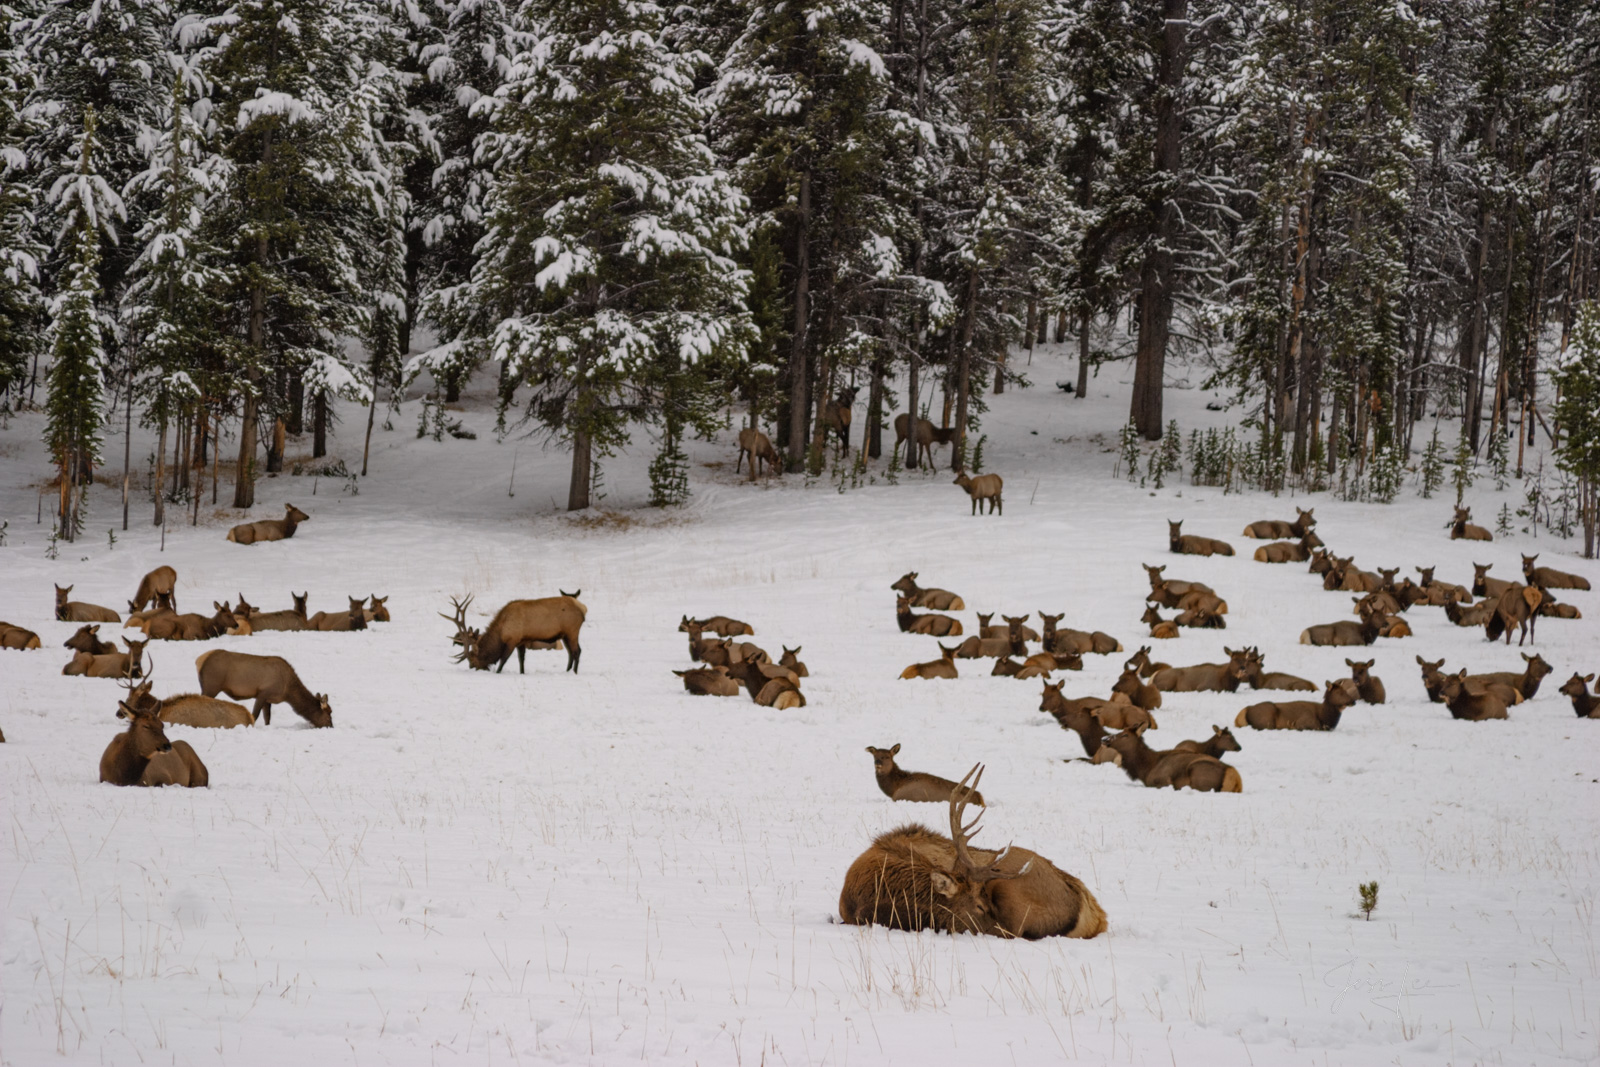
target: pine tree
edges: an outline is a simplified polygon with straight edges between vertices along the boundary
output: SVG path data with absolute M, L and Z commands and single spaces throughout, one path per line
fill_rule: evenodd
M 1576 479 L 1579 519 L 1584 528 L 1585 558 L 1594 558 L 1600 533 L 1600 302 L 1589 301 L 1579 309 L 1567 363 L 1554 374 L 1562 394 L 1555 413 L 1563 434 L 1556 456 L 1558 467 Z
M 0 411 L 11 410 L 11 390 L 16 387 L 19 404 L 30 358 L 39 351 L 43 304 L 39 286 L 39 262 L 45 250 L 35 236 L 35 193 L 28 180 L 25 141 L 29 131 L 22 114 L 22 105 L 35 79 L 25 51 L 4 43 L 0 45 Z M 0 19 L 10 26 L 17 21 L 17 12 L 10 4 L 0 4 Z
M 742 304 L 747 281 L 730 256 L 746 237 L 745 200 L 715 162 L 700 130 L 706 115 L 692 93 L 690 60 L 663 42 L 663 11 L 653 3 L 588 0 L 582 3 L 529 0 L 518 10 L 519 46 L 499 95 L 495 118 L 495 182 L 483 254 L 468 285 L 441 294 L 434 304 L 451 340 L 478 339 L 508 367 L 501 405 L 523 384 L 532 390 L 521 422 L 536 421 L 573 445 L 568 510 L 590 506 L 593 456 L 610 454 L 626 442 L 629 421 L 650 416 L 673 421 L 678 410 L 663 410 L 663 393 L 685 387 L 684 367 L 741 353 L 750 325 Z
M 1433 495 L 1444 484 L 1445 464 L 1445 455 L 1443 446 L 1440 440 L 1437 426 L 1435 426 L 1428 444 L 1425 449 L 1419 466 L 1420 486 L 1420 496 L 1424 499 L 1431 499 Z

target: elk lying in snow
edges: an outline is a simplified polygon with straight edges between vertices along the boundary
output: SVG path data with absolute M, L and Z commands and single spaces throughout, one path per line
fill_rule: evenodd
M 956 650 L 954 646 L 947 647 L 940 643 L 941 659 L 910 665 L 900 675 L 900 679 L 956 679 L 958 674 L 954 658 Z
M 1462 507 L 1456 507 L 1450 528 L 1450 540 L 1462 539 L 1476 541 L 1493 541 L 1492 535 L 1484 528 L 1470 523 L 1471 513 L 1470 508 Z
M 568 653 L 567 670 L 577 673 L 581 654 L 579 635 L 587 613 L 585 607 L 573 596 L 562 596 L 512 601 L 501 608 L 483 631 L 467 627 L 464 613 L 474 597 L 459 602 L 452 598 L 455 616 L 443 616 L 456 624 L 458 631 L 453 641 L 461 647 L 455 661 L 466 661 L 472 669 L 487 670 L 492 665 L 500 673 L 514 650 L 518 654 L 519 673 L 525 673 L 525 651 L 536 642 L 562 642 Z
M 797 657 L 803 646 L 797 646 L 793 649 L 779 645 L 784 649 L 779 661 L 780 665 L 789 669 L 798 677 L 809 677 L 809 671 L 806 664 Z
M 1171 692 L 1218 691 L 1234 692 L 1253 670 L 1254 661 L 1247 650 L 1225 649 L 1230 657 L 1229 662 L 1220 664 L 1207 663 L 1184 667 L 1171 667 L 1157 671 L 1151 677 L 1152 682 L 1159 690 Z
M 1158 566 L 1143 565 L 1149 579 L 1151 590 L 1146 597 L 1146 601 L 1153 601 L 1164 607 L 1179 608 L 1184 597 L 1196 592 L 1216 596 L 1215 591 L 1204 583 L 1165 578 L 1162 573 L 1166 569 L 1166 565 Z M 1226 613 L 1225 609 L 1218 613 Z
M 1064 683 L 1045 683 L 1039 710 L 1052 715 L 1063 729 L 1076 732 L 1079 736 L 1087 756 L 1093 758 L 1099 751 L 1106 733 L 1104 725 L 1093 711 L 1110 702 L 1098 697 L 1071 699 L 1063 697 L 1061 691 Z
M 1216 555 L 1234 556 L 1234 549 L 1226 542 L 1216 539 L 1194 535 L 1185 535 L 1181 533 L 1182 520 L 1176 522 L 1169 520 L 1169 539 L 1170 549 L 1173 553 L 1206 556 Z
M 887 750 L 868 745 L 865 750 L 873 757 L 875 777 L 880 790 L 893 801 L 904 801 L 949 803 L 959 787 L 957 783 L 925 772 L 909 772 L 897 767 L 894 757 L 902 747 L 897 743 Z M 969 799 L 981 806 L 987 806 L 981 795 L 974 791 Z
M 1258 655 L 1254 665 L 1254 671 L 1247 678 L 1253 690 L 1274 690 L 1314 692 L 1317 687 L 1309 680 L 1283 672 L 1262 672 Z
M 1507 580 L 1488 577 L 1488 572 L 1494 565 L 1474 563 L 1474 578 L 1471 590 L 1472 595 L 1480 597 L 1497 597 L 1507 589 L 1517 583 Z
M 68 597 L 74 586 L 61 587 L 57 585 L 55 589 L 56 602 L 55 607 L 55 617 L 58 621 L 79 622 L 121 622 L 120 616 L 114 611 L 108 608 L 84 602 L 69 601 Z
M 1476 627 L 1486 625 L 1498 606 L 1498 597 L 1484 599 L 1476 604 L 1464 604 L 1457 602 L 1445 603 L 1445 612 L 1447 619 L 1455 625 L 1463 627 Z
M 169 594 L 157 594 L 154 606 L 143 610 L 136 609 L 136 601 L 128 601 L 129 610 L 123 626 L 144 629 L 149 621 L 157 617 L 177 614 Z
M 1587 683 L 1595 679 L 1595 673 L 1583 675 L 1576 673 L 1557 691 L 1570 697 L 1575 713 L 1579 718 L 1600 719 L 1600 691 L 1591 696 L 1587 690 Z
M 1254 561 L 1270 563 L 1304 562 L 1310 560 L 1312 551 L 1323 544 L 1314 533 L 1309 532 L 1298 541 L 1280 541 L 1259 547 L 1253 554 Z
M 1487 694 L 1493 696 L 1509 707 L 1523 701 L 1522 693 L 1514 686 L 1501 681 L 1479 681 L 1467 676 L 1462 687 L 1470 694 Z M 1421 668 L 1421 678 L 1429 700 L 1434 703 L 1444 703 L 1443 687 L 1446 679 L 1452 676 L 1442 673 L 1443 659 L 1431 663 L 1418 656 L 1417 662 Z
M 1377 592 L 1382 588 L 1383 580 L 1378 574 L 1360 569 L 1354 566 L 1352 557 L 1334 558 L 1332 568 L 1324 576 L 1323 589 L 1332 591 L 1339 590 L 1352 592 L 1367 593 Z
M 963 610 L 965 605 L 961 597 L 946 590 L 934 588 L 920 589 L 916 584 L 917 572 L 913 571 L 906 574 L 890 586 L 891 590 L 898 592 L 910 599 L 912 607 L 927 608 L 940 611 L 953 610 Z
M 167 598 L 171 606 L 175 609 L 175 594 L 176 572 L 172 567 L 163 565 L 147 573 L 141 580 L 130 607 L 133 612 L 140 611 L 163 595 Z
M 982 637 L 975 635 L 968 637 L 956 647 L 955 657 L 965 659 L 990 658 L 1002 658 L 1010 656 L 1012 645 L 1009 637 Z M 922 618 L 942 618 L 942 616 L 922 616 Z
M 99 768 L 101 782 L 121 786 L 153 786 L 176 785 L 191 787 L 206 787 L 209 783 L 208 770 L 190 745 L 183 741 L 168 742 L 162 723 L 153 710 L 130 707 L 126 702 L 119 702 L 118 718 L 128 721 L 128 729 L 114 737 L 102 755 Z
M 1315 526 L 1314 509 L 1297 509 L 1297 519 L 1292 522 L 1277 520 L 1263 520 L 1251 523 L 1244 528 L 1243 536 L 1255 539 L 1271 540 L 1304 537 Z
M 1163 620 L 1154 604 L 1147 604 L 1147 608 L 1140 620 L 1150 626 L 1150 636 L 1155 639 L 1173 639 L 1181 636 L 1177 623 L 1172 620 Z
M 206 697 L 215 697 L 220 691 L 235 699 L 254 699 L 253 716 L 270 726 L 272 703 L 288 703 L 295 712 L 316 727 L 332 727 L 331 708 L 326 694 L 313 694 L 301 681 L 291 665 L 283 657 L 259 656 L 222 650 L 213 650 L 202 654 L 196 661 L 201 691 Z
M 1354 683 L 1347 679 L 1327 682 L 1322 702 L 1306 701 L 1264 702 L 1248 706 L 1241 710 L 1235 720 L 1234 725 L 1240 727 L 1248 726 L 1259 730 L 1279 729 L 1329 731 L 1337 727 L 1344 709 L 1356 702 L 1357 692 Z
M 364 609 L 364 615 L 367 622 L 378 622 L 387 623 L 391 621 L 391 616 L 386 606 L 387 596 L 381 598 L 374 594 L 369 594 L 369 607 Z
M 1546 590 L 1541 589 L 1544 595 L 1537 613 L 1541 616 L 1565 619 L 1582 619 L 1581 612 L 1573 605 L 1557 602 L 1553 594 Z
M 747 427 L 740 430 L 738 437 L 738 457 L 736 461 L 736 474 L 742 463 L 748 458 L 748 480 L 756 480 L 758 473 L 758 463 L 763 473 L 783 474 L 783 464 L 772 443 L 767 435 L 754 427 Z
M 1538 654 L 1531 657 L 1521 653 L 1521 657 L 1525 662 L 1525 669 L 1521 672 L 1493 672 L 1466 676 L 1467 684 L 1485 687 L 1494 684 L 1501 684 L 1516 690 L 1522 700 L 1534 699 L 1543 679 L 1552 673 L 1553 667 Z
M 716 615 L 702 620 L 692 619 L 684 614 L 678 628 L 679 632 L 693 632 L 710 631 L 722 637 L 753 635 L 755 631 L 749 624 L 726 616 Z
M 98 654 L 80 651 L 75 653 L 72 659 L 62 670 L 63 676 L 83 676 L 95 678 L 137 678 L 143 676 L 142 656 L 148 641 L 126 641 L 127 651 Z
M 956 433 L 955 427 L 935 427 L 928 419 L 918 418 L 916 425 L 917 440 L 915 445 L 919 460 L 929 468 L 934 466 L 932 449 L 935 444 L 948 445 L 954 441 Z M 895 417 L 894 426 L 896 437 L 895 449 L 898 450 L 901 444 L 907 440 L 908 414 L 902 413 Z
M 1124 669 L 1136 670 L 1141 678 L 1149 678 L 1159 670 L 1168 669 L 1171 665 L 1160 662 L 1153 662 L 1150 657 L 1150 646 L 1142 646 L 1124 663 Z
M 1461 586 L 1436 580 L 1434 576 L 1435 567 L 1416 567 L 1420 580 L 1417 587 L 1427 594 L 1426 598 L 1416 602 L 1436 606 L 1441 606 L 1452 602 L 1461 603 L 1470 603 L 1472 598 L 1467 589 Z
M 1300 634 L 1299 643 L 1304 645 L 1325 646 L 1363 646 L 1372 644 L 1380 634 L 1381 628 L 1376 616 L 1367 616 L 1359 623 L 1345 620 L 1308 627 Z
M 1097 900 L 1083 883 L 1031 850 L 1009 846 L 1001 852 L 971 847 L 978 820 L 962 825 L 965 807 L 974 797 L 983 772 L 979 764 L 953 789 L 949 803 L 950 838 L 914 824 L 879 835 L 848 869 L 838 905 L 843 922 L 854 925 L 881 925 L 897 929 L 976 933 L 1032 939 L 1048 936 L 1091 938 L 1106 930 L 1106 917 Z
M 214 602 L 215 615 L 208 617 L 193 613 L 156 616 L 145 623 L 145 632 L 148 638 L 162 640 L 207 640 L 221 635 L 237 625 L 237 620 L 228 604 Z
M 1045 651 L 1107 655 L 1124 650 L 1122 643 L 1109 634 L 1099 631 L 1088 632 L 1072 629 L 1058 629 L 1057 625 L 1064 615 L 1049 615 L 1040 612 L 1044 628 L 1041 639 Z
M 743 662 L 770 663 L 770 656 L 766 651 L 750 642 L 736 642 L 730 639 L 718 639 L 702 638 L 697 634 L 690 634 L 690 652 L 691 658 L 711 666 L 733 666 Z M 529 642 L 529 648 L 536 649 L 543 647 L 556 647 L 553 643 L 539 642 Z
M 733 664 L 727 668 L 729 675 L 743 685 L 754 703 L 780 710 L 806 706 L 804 695 L 800 692 L 797 678 L 787 669 L 777 665 L 747 659 Z
M 1230 729 L 1213 725 L 1213 736 L 1205 741 L 1185 740 L 1178 743 L 1172 751 L 1177 752 L 1197 752 L 1220 759 L 1224 753 L 1242 751 L 1242 747 L 1236 739 Z
M 979 635 L 985 638 L 1000 638 L 1011 639 L 1012 628 L 1009 622 L 1003 625 L 992 625 L 991 621 L 994 613 L 984 614 L 980 612 L 977 616 L 979 623 Z M 1040 634 L 1024 624 L 1019 631 L 1021 640 L 1036 642 L 1041 640 Z M 1048 616 L 1045 616 L 1046 620 L 1047 632 L 1049 627 Z M 1057 621 L 1064 616 L 1056 616 Z
M 1405 604 L 1394 594 L 1380 590 L 1361 597 L 1352 598 L 1354 606 L 1351 613 L 1359 616 L 1376 611 L 1388 615 L 1399 615 L 1410 605 Z
M 177 724 L 200 728 L 231 728 L 237 726 L 252 726 L 255 722 L 249 710 L 240 704 L 191 693 L 158 699 L 151 695 L 151 681 L 147 680 L 131 690 L 127 703 L 131 707 L 155 712 L 163 724 Z
M 347 610 L 342 612 L 318 612 L 307 621 L 306 629 L 321 632 L 349 632 L 367 629 L 367 620 L 365 612 L 365 598 L 351 598 L 347 596 L 348 604 Z
M 924 635 L 941 636 L 960 636 L 964 632 L 960 621 L 949 616 L 934 614 L 915 615 L 911 610 L 911 601 L 907 597 L 897 596 L 897 621 L 901 631 Z
M 251 613 L 251 625 L 253 630 L 257 632 L 269 630 L 276 631 L 300 631 L 308 628 L 309 621 L 306 612 L 308 593 L 296 594 L 290 592 L 295 607 L 291 610 L 278 611 L 265 613 L 257 611 Z
M 1214 756 L 1194 750 L 1153 751 L 1142 738 L 1143 729 L 1121 731 L 1107 738 L 1104 743 L 1120 757 L 1118 763 L 1130 778 L 1152 788 L 1193 789 L 1197 791 L 1242 792 L 1242 779 L 1238 771 Z
M 952 481 L 967 492 L 971 501 L 971 515 L 978 515 L 984 502 L 988 502 L 988 514 L 1003 513 L 1003 478 L 997 474 L 983 474 L 973 477 L 963 472 Z
M 1161 691 L 1157 686 L 1141 682 L 1137 670 L 1126 669 L 1112 687 L 1113 695 L 1120 693 L 1126 696 L 1130 703 L 1146 711 L 1161 707 L 1162 701 Z
M 37 649 L 41 647 L 41 641 L 37 634 L 27 629 L 4 622 L 0 622 L 0 648 L 20 650 Z
M 239 524 L 229 530 L 226 539 L 230 542 L 246 545 L 261 542 L 282 540 L 293 537 L 299 523 L 308 521 L 310 517 L 291 504 L 285 504 L 285 517 L 281 519 L 261 520 Z
M 1334 558 L 1329 550 L 1324 548 L 1312 550 L 1308 569 L 1309 573 L 1325 575 L 1331 570 L 1334 564 Z
M 1381 679 L 1371 674 L 1370 669 L 1375 665 L 1375 660 L 1360 662 L 1346 658 L 1345 663 L 1352 669 L 1352 680 L 1356 686 L 1359 699 L 1363 702 L 1371 704 L 1386 704 L 1386 690 Z
M 1210 607 L 1201 606 L 1182 611 L 1174 620 L 1175 624 L 1180 627 L 1193 628 L 1226 629 L 1226 619 Z
M 1440 689 L 1441 700 L 1449 709 L 1452 717 L 1459 720 L 1474 721 L 1508 718 L 1507 703 L 1496 693 L 1486 688 L 1481 692 L 1474 692 L 1466 686 L 1467 675 L 1464 667 L 1459 673 L 1444 676 Z
M 1528 584 L 1542 589 L 1560 589 L 1591 590 L 1591 584 L 1586 578 L 1551 568 L 1534 566 L 1539 554 L 1530 556 L 1524 554 L 1521 558 L 1525 578 Z
M 1519 647 L 1533 635 L 1536 628 L 1537 612 L 1544 599 L 1542 591 L 1535 587 L 1513 584 L 1499 596 L 1494 611 L 1485 622 L 1486 639 L 1493 642 L 1503 634 L 1508 646 L 1512 629 L 1519 629 Z
M 672 671 L 683 680 L 685 690 L 694 695 L 729 696 L 737 696 L 740 691 L 740 684 L 729 675 L 729 668 L 725 666 L 719 666 Z
M 91 655 L 107 655 L 116 652 L 115 641 L 102 641 L 97 637 L 101 624 L 85 624 L 63 643 L 63 646 L 76 652 L 87 653 Z
M 854 386 L 841 388 L 836 398 L 827 402 L 824 407 L 822 429 L 822 446 L 826 448 L 827 436 L 830 432 L 838 436 L 840 454 L 848 454 L 850 450 L 850 429 L 853 421 L 852 408 L 859 388 Z

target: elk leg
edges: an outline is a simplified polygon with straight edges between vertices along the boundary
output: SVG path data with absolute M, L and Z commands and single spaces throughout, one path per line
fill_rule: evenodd
M 578 673 L 579 662 L 581 655 L 581 648 L 575 640 L 568 643 L 569 659 L 569 669 L 574 673 Z
M 519 674 L 525 674 L 525 657 L 527 649 L 524 645 L 519 645 L 517 649 L 517 653 L 519 665 Z

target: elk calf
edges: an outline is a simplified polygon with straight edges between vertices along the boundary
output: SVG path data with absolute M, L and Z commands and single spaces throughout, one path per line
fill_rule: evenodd
M 793 649 L 779 645 L 784 649 L 778 664 L 793 672 L 797 677 L 809 677 L 809 671 L 806 664 L 797 658 L 803 647 L 798 645 Z
M 347 632 L 367 630 L 367 619 L 365 611 L 365 598 L 351 598 L 347 596 L 348 606 L 347 611 L 330 613 L 318 612 L 307 621 L 306 629 L 321 632 Z
M 1558 691 L 1569 696 L 1576 714 L 1579 718 L 1600 719 L 1600 691 L 1593 695 L 1587 692 L 1587 683 L 1595 679 L 1595 673 L 1583 675 L 1575 673 Z
M 866 750 L 873 757 L 876 780 L 881 791 L 892 800 L 905 801 L 949 803 L 959 786 L 955 782 L 924 772 L 907 772 L 896 765 L 894 757 L 902 747 L 897 742 L 889 750 L 867 745 Z M 972 792 L 971 800 L 982 806 L 987 806 L 980 793 Z
M 1224 753 L 1242 751 L 1242 747 L 1236 739 L 1230 729 L 1213 725 L 1213 736 L 1205 741 L 1185 740 L 1178 743 L 1172 751 L 1177 752 L 1197 752 L 1220 759 Z
M 148 786 L 179 785 L 189 787 L 206 787 L 210 783 L 207 768 L 192 748 L 184 741 L 170 742 L 166 737 L 161 721 L 153 710 L 130 707 L 127 703 L 119 702 L 118 718 L 129 722 L 128 729 L 114 737 L 101 756 L 99 771 L 101 782 L 121 786 Z
M 1154 604 L 1147 604 L 1147 609 L 1140 620 L 1150 626 L 1150 637 L 1157 639 L 1174 639 L 1181 635 L 1176 621 L 1163 619 Z
M 941 659 L 910 665 L 900 675 L 900 679 L 957 679 L 958 674 L 954 658 L 956 649 L 953 645 L 948 647 L 940 643 Z
M 940 611 L 953 610 L 964 610 L 965 605 L 961 597 L 949 591 L 935 588 L 920 589 L 916 584 L 918 572 L 912 571 L 903 576 L 890 586 L 891 590 L 902 594 L 909 599 L 912 607 L 929 608 Z
M 971 500 L 971 515 L 978 515 L 982 504 L 987 501 L 989 514 L 1003 514 L 1003 480 L 999 474 L 981 474 L 974 478 L 963 472 L 954 479 L 953 484 L 960 486 L 967 492 Z
M 1355 684 L 1360 701 L 1372 704 L 1386 704 L 1386 690 L 1381 679 L 1370 674 L 1370 669 L 1375 665 L 1375 660 L 1360 662 L 1346 658 L 1345 662 L 1352 670 L 1352 680 Z
M 1112 688 L 1113 695 L 1121 693 L 1126 696 L 1131 704 L 1143 710 L 1148 711 L 1161 707 L 1162 701 L 1162 692 L 1157 686 L 1141 682 L 1137 671 L 1131 668 L 1124 671 Z
M 364 609 L 364 616 L 367 622 L 376 622 L 387 623 L 391 621 L 391 616 L 385 604 L 390 597 L 379 597 L 374 594 L 369 594 L 369 606 Z
M 69 601 L 68 597 L 74 586 L 61 587 L 58 584 L 55 588 L 55 617 L 58 621 L 79 622 L 120 622 L 121 618 L 116 612 L 108 608 L 84 602 Z
M 1470 524 L 1471 513 L 1470 508 L 1456 507 L 1450 529 L 1450 540 L 1461 539 L 1476 541 L 1493 541 L 1492 535 L 1485 528 Z
M 1190 554 L 1204 556 L 1218 555 L 1225 556 L 1234 556 L 1234 549 L 1226 542 L 1216 539 L 1194 535 L 1185 535 L 1181 533 L 1182 520 L 1176 522 L 1169 520 L 1169 541 L 1171 552 L 1178 554 Z
M 226 541 L 246 545 L 262 542 L 282 540 L 293 537 L 298 524 L 309 520 L 309 516 L 291 504 L 285 504 L 285 518 L 270 520 L 260 520 L 236 525 L 228 531 Z
M 214 697 L 221 691 L 236 699 L 254 699 L 253 716 L 270 726 L 272 703 L 288 703 L 295 712 L 318 728 L 332 727 L 331 708 L 326 694 L 313 694 L 301 681 L 291 665 L 281 657 L 252 655 L 224 650 L 213 650 L 202 654 L 196 661 L 201 691 L 206 697 Z

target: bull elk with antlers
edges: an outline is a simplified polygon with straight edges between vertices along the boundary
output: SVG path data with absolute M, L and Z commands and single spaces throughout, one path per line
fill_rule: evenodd
M 125 702 L 119 702 L 117 717 L 128 722 L 128 729 L 114 737 L 103 753 L 99 767 L 100 781 L 119 786 L 153 786 L 176 785 L 188 787 L 207 787 L 209 782 L 208 770 L 190 745 L 181 740 L 174 742 L 167 740 L 161 720 L 153 710 L 131 707 Z
M 473 669 L 488 670 L 492 665 L 499 674 L 514 650 L 518 655 L 519 673 L 525 673 L 525 653 L 528 648 L 553 647 L 554 642 L 560 641 L 568 653 L 566 670 L 577 673 L 581 656 L 579 635 L 586 616 L 586 607 L 572 594 L 562 592 L 560 596 L 508 602 L 482 631 L 467 626 L 465 612 L 474 597 L 470 595 L 462 602 L 452 596 L 453 616 L 440 615 L 457 625 L 457 635 L 451 640 L 462 649 L 455 658 L 456 663 L 464 661 Z

